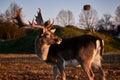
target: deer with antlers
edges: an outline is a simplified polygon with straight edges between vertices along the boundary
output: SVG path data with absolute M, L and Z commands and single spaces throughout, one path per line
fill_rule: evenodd
M 90 80 L 94 80 L 94 76 L 93 69 L 94 68 L 98 70 L 99 74 L 100 75 L 99 80 L 105 80 L 105 76 L 103 70 L 101 66 L 102 55 L 103 47 L 104 44 L 102 39 L 101 38 L 90 35 L 84 35 L 75 37 L 67 38 L 63 38 L 63 39 L 54 34 L 55 30 L 56 29 L 52 29 L 52 27 L 54 23 L 54 21 L 51 23 L 50 21 L 49 24 L 47 26 L 44 24 L 41 13 L 41 11 L 39 8 L 38 16 L 36 16 L 36 20 L 37 24 L 34 23 L 34 21 L 32 21 L 31 26 L 34 28 L 42 29 L 40 33 L 38 35 L 35 42 L 35 52 L 41 60 L 47 63 L 52 65 L 53 67 L 53 80 L 56 80 L 58 75 L 58 72 L 60 72 L 62 80 L 66 80 L 65 67 L 66 65 L 71 64 L 74 66 L 76 66 L 81 65 L 81 66 L 86 73 L 89 79 Z M 18 22 L 19 23 L 23 25 L 24 25 L 22 19 L 20 17 L 20 13 L 19 15 L 18 13 L 18 18 L 16 18 Z M 19 13 L 19 11 L 17 12 Z

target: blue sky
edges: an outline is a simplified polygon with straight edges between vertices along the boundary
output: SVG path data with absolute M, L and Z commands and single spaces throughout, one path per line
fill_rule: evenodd
M 64 9 L 66 10 L 70 10 L 72 11 L 74 16 L 76 20 L 77 23 L 78 19 L 78 15 L 80 14 L 80 12 L 85 4 L 90 4 L 98 13 L 99 18 L 101 18 L 103 14 L 107 13 L 112 15 L 114 18 L 115 14 L 116 7 L 120 5 L 120 0 L 0 0 L 0 12 L 3 13 L 4 13 L 5 10 L 9 7 L 11 3 L 15 2 L 16 3 L 21 7 L 23 8 L 23 14 L 24 18 L 27 22 L 27 20 L 33 20 L 31 19 L 35 17 L 34 16 L 37 12 L 38 8 L 41 8 L 42 10 L 43 19 L 46 20 L 50 18 L 53 19 L 53 18 L 55 19 L 60 10 Z

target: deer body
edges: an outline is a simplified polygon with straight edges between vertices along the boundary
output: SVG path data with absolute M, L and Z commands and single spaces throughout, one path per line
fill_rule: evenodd
M 39 28 L 37 29 L 42 29 L 38 35 L 35 42 L 35 51 L 40 59 L 53 66 L 53 80 L 55 80 L 57 79 L 58 71 L 61 73 L 62 79 L 62 80 L 66 80 L 65 67 L 66 65 L 71 64 L 75 66 L 80 65 L 86 73 L 89 79 L 90 80 L 94 80 L 94 76 L 93 69 L 92 67 L 96 68 L 98 71 L 100 75 L 100 79 L 98 80 L 105 80 L 104 72 L 103 71 L 101 65 L 102 54 L 103 46 L 103 42 L 100 38 L 89 35 L 85 35 L 69 38 L 62 39 L 56 35 L 54 34 L 55 30 L 56 29 L 51 29 L 54 23 L 54 20 L 51 24 L 50 19 L 47 25 L 44 24 L 41 13 L 41 9 L 39 8 L 38 16 L 36 16 L 36 20 L 37 24 L 35 23 L 34 22 L 34 18 L 32 22 L 33 23 L 29 22 L 31 24 L 26 24 L 23 20 L 21 16 L 22 9 L 21 8 L 16 11 L 17 15 L 13 18 L 17 20 L 17 23 L 20 28 L 25 28 L 25 29 L 29 26 L 30 29 Z
M 46 45 L 48 43 L 43 43 L 43 44 L 47 46 L 43 48 L 48 51 L 45 52 L 45 54 L 47 54 L 47 55 L 43 57 L 47 57 L 44 60 L 45 62 L 54 66 L 53 73 L 54 71 L 53 76 L 54 74 L 53 79 L 55 80 L 57 76 L 58 70 L 59 70 L 62 76 L 62 79 L 65 80 L 66 80 L 65 70 L 65 66 L 69 64 L 71 64 L 75 66 L 80 65 L 80 63 L 82 67 L 87 74 L 89 78 L 89 80 L 94 80 L 94 75 L 92 69 L 92 67 L 94 67 L 98 69 L 100 73 L 101 79 L 101 80 L 105 80 L 104 78 L 104 74 L 102 69 L 101 67 L 101 63 L 103 43 L 101 39 L 100 38 L 89 35 L 84 35 L 82 36 L 75 37 L 63 39 L 62 38 L 62 42 L 59 44 Z M 41 45 L 37 44 L 35 45 L 38 46 L 34 49 L 39 52 L 35 52 L 39 55 L 44 54 L 43 52 L 42 54 L 42 49 Z M 37 43 L 41 43 L 42 42 L 37 41 L 39 42 L 35 42 Z M 41 50 L 40 48 L 41 46 Z
M 86 35 L 82 36 L 81 36 L 70 38 L 62 39 L 62 40 L 61 44 L 57 45 L 58 44 L 51 45 L 49 48 L 48 59 L 49 61 L 49 57 L 50 55 L 53 59 L 55 57 L 51 55 L 55 55 L 57 58 L 58 56 L 61 57 L 66 61 L 70 60 L 77 59 L 77 57 L 81 58 L 82 59 L 80 54 L 81 54 L 84 52 L 81 52 L 84 48 L 87 49 L 88 46 L 96 48 L 95 47 L 96 44 L 92 42 L 94 41 L 88 40 L 90 39 L 88 38 L 93 36 Z M 86 54 L 84 53 L 83 56 L 84 54 L 87 55 L 92 55 L 90 54 Z M 90 42 L 86 42 L 86 39 L 89 41 Z M 91 42 L 91 44 L 94 44 L 92 45 L 88 44 Z M 88 50 L 83 51 L 85 52 L 86 51 Z M 86 36 L 86 38 L 84 37 Z

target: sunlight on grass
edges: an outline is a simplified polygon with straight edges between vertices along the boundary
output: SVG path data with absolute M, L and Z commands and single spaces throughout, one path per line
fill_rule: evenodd
M 91 33 L 89 31 L 81 29 L 78 28 L 73 26 L 65 27 L 61 27 L 57 26 L 56 34 L 63 38 L 69 37 L 78 36 L 85 34 L 90 34 L 96 36 L 98 36 L 103 39 L 105 44 L 104 46 L 105 50 L 104 48 L 105 53 L 108 52 L 120 52 L 120 39 L 114 37 L 107 33 L 103 32 L 99 33 L 101 32 L 97 32 Z M 7 41 L 3 42 L 0 42 L 0 53 L 34 53 L 34 42 L 36 37 L 39 32 L 40 31 L 37 31 L 33 32 L 30 34 L 21 38 L 14 40 Z

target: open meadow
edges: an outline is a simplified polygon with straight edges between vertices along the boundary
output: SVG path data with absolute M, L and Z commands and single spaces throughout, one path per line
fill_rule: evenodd
M 51 66 L 46 64 L 42 61 L 39 60 L 36 54 L 28 54 L 30 53 L 34 53 L 34 44 L 35 38 L 39 31 L 35 31 L 35 32 L 21 38 L 13 40 L 11 40 L 0 42 L 0 80 L 52 80 L 52 68 Z M 103 57 L 102 65 L 105 72 L 106 78 L 106 80 L 120 80 L 120 54 L 110 53 L 112 54 L 105 54 Z M 107 34 L 103 33 L 95 32 L 96 33 L 92 33 L 92 35 L 98 36 L 105 40 L 105 45 L 104 47 L 105 53 L 108 52 L 116 52 L 120 53 L 120 39 L 114 37 L 106 33 Z M 87 76 L 86 75 L 82 69 L 77 67 L 69 66 L 67 68 L 66 66 L 67 80 L 88 80 Z M 81 35 L 87 33 L 88 33 L 88 31 L 76 28 L 72 26 L 70 27 L 61 28 L 63 27 L 57 27 L 57 34 L 63 37 L 69 37 Z M 58 76 L 58 80 L 61 80 L 60 76 L 59 78 Z M 98 78 L 94 79 L 97 80 L 101 80 Z M 96 71 L 95 70 L 96 75 L 98 75 Z M 22 54 L 25 53 L 27 54 Z
M 36 54 L 0 54 L 0 80 L 51 80 L 52 78 L 52 67 L 39 60 Z M 120 54 L 111 54 L 107 55 L 109 54 L 103 56 L 104 59 L 102 63 L 104 71 L 105 71 L 106 79 L 107 80 L 120 80 Z M 82 67 L 77 67 L 77 68 L 72 66 L 68 66 L 67 68 L 66 66 L 67 80 L 88 80 L 87 76 L 86 75 L 81 68 Z M 59 80 L 61 80 L 59 76 L 58 79 Z M 96 80 L 99 80 L 97 77 Z M 96 74 L 97 76 L 97 72 L 95 72 Z

